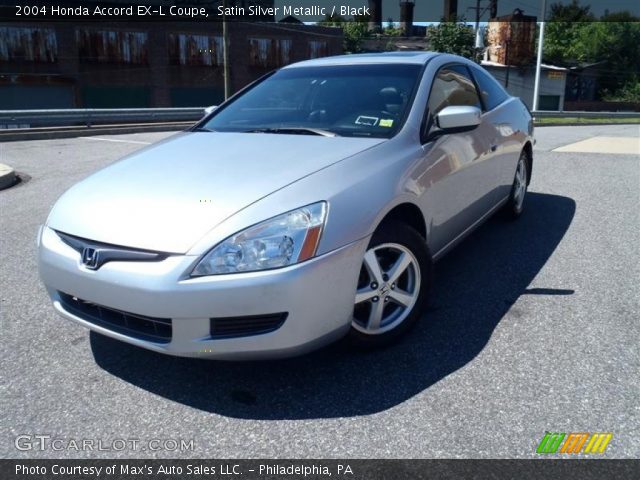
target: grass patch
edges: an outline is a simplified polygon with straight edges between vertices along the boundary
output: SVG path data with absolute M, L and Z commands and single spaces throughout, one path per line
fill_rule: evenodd
M 586 124 L 640 124 L 640 113 L 638 117 L 616 118 L 615 117 L 609 118 L 582 118 L 566 116 L 568 117 L 557 117 L 536 119 L 535 125 L 541 126 L 548 125 Z

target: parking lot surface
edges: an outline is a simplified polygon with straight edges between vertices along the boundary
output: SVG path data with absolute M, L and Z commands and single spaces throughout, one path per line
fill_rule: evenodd
M 436 265 L 435 284 L 429 310 L 417 328 L 402 342 L 380 352 L 352 352 L 342 343 L 301 358 L 267 362 L 228 363 L 167 357 L 101 337 L 57 316 L 37 276 L 35 235 L 55 200 L 71 185 L 122 156 L 172 134 L 157 133 L 5 143 L 0 145 L 0 162 L 11 166 L 24 178 L 22 184 L 0 192 L 0 457 L 176 458 L 189 457 L 241 458 L 245 457 L 476 458 L 532 457 L 545 432 L 613 432 L 606 458 L 640 458 L 639 350 L 640 319 L 640 156 L 633 153 L 633 139 L 639 139 L 639 126 L 614 126 L 537 128 L 532 183 L 522 219 L 512 223 L 495 216 Z M 597 137 L 620 137 L 631 153 L 611 153 L 597 141 L 599 154 L 564 147 Z M 62 450 L 16 447 L 17 436 L 27 440 L 36 435 L 50 436 Z M 92 440 L 95 449 L 73 448 L 72 441 Z

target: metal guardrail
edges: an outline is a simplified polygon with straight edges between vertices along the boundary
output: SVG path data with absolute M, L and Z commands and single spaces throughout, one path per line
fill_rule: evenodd
M 79 126 L 90 127 L 94 125 L 105 124 L 150 123 L 196 121 L 203 117 L 206 107 L 194 107 L 192 108 L 142 108 L 120 109 L 58 109 L 36 110 L 0 110 L 0 129 L 18 129 L 44 127 Z
M 640 117 L 640 112 L 603 112 L 581 111 L 535 111 L 531 113 L 535 119 L 548 118 L 566 118 L 564 117 L 573 118 L 597 119 L 616 118 L 635 118 Z
M 55 127 L 78 126 L 91 128 L 93 125 L 141 123 L 182 122 L 196 121 L 203 117 L 206 107 L 190 107 L 188 108 L 141 108 L 119 109 L 58 109 L 36 110 L 0 110 L 0 131 L 8 129 L 25 129 L 43 127 Z M 612 118 L 635 118 L 640 116 L 640 112 L 599 112 L 577 111 L 537 111 L 532 113 L 535 119 L 564 117 L 593 119 Z

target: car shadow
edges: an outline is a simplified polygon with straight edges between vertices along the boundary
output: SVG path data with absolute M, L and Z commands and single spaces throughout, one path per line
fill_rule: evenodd
M 378 351 L 352 351 L 344 341 L 302 357 L 284 360 L 235 363 L 171 357 L 135 347 L 91 332 L 91 347 L 97 364 L 106 371 L 134 385 L 166 398 L 198 409 L 231 417 L 250 419 L 299 419 L 344 417 L 376 413 L 404 402 L 473 360 L 486 345 L 497 325 L 508 313 L 515 316 L 522 314 L 510 309 L 520 295 L 569 295 L 574 291 L 554 289 L 552 284 L 541 288 L 526 289 L 555 250 L 571 223 L 575 212 L 575 202 L 568 197 L 529 192 L 525 214 L 516 222 L 506 221 L 499 215 L 491 219 L 436 265 L 435 284 L 428 310 L 415 329 L 399 343 Z

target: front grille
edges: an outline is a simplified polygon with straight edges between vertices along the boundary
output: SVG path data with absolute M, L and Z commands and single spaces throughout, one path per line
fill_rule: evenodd
M 212 338 L 238 337 L 255 335 L 267 333 L 274 331 L 282 326 L 289 313 L 276 313 L 273 314 L 237 317 L 215 318 L 210 318 L 210 332 Z
M 172 336 L 172 319 L 150 317 L 121 311 L 92 303 L 62 292 L 58 292 L 62 306 L 68 312 L 96 325 L 110 330 L 119 333 L 142 340 L 158 343 L 170 343 Z

